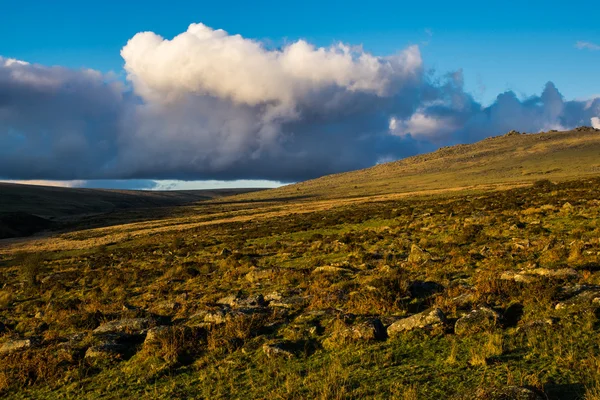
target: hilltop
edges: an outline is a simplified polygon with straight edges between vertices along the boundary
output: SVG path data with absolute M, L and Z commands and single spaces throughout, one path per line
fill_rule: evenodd
M 560 181 L 600 174 L 600 129 L 581 127 L 570 131 L 555 131 L 532 134 L 523 134 L 513 131 L 503 136 L 491 137 L 476 143 L 442 148 L 434 152 L 383 164 L 361 170 L 331 175 L 259 193 L 241 196 L 245 199 L 327 199 L 423 192 L 456 188 L 470 189 L 529 184 L 541 179 Z

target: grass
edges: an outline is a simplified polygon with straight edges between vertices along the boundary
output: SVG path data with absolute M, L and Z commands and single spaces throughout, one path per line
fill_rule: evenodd
M 572 180 L 542 181 L 494 191 L 481 189 L 404 195 L 350 196 L 340 199 L 315 198 L 292 201 L 260 201 L 261 191 L 253 202 L 232 198 L 179 207 L 158 218 L 124 217 L 121 224 L 77 230 L 8 243 L 0 250 L 0 346 L 29 338 L 35 346 L 0 355 L 0 390 L 7 398 L 287 398 L 473 399 L 502 387 L 526 386 L 552 399 L 597 399 L 600 376 L 600 305 L 595 298 L 600 298 L 600 178 L 582 177 Z M 441 308 L 448 321 L 436 329 L 418 329 L 389 338 L 378 336 L 374 329 L 433 308 Z M 146 319 L 161 329 L 147 342 L 147 332 L 131 330 L 107 339 L 93 331 L 108 321 Z M 499 318 L 458 335 L 453 331 L 456 321 L 481 305 L 493 310 Z M 537 157 L 559 140 L 568 147 L 570 138 L 559 136 L 546 139 L 519 138 L 521 151 Z M 89 349 L 115 339 L 121 347 L 117 355 L 96 359 L 85 356 Z M 471 149 L 442 149 L 441 155 L 469 158 Z M 504 278 L 521 273 L 527 282 Z M 566 275 L 551 274 L 569 268 L 576 272 Z

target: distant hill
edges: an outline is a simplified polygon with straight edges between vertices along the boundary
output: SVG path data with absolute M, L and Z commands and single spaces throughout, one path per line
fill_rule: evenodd
M 231 189 L 175 191 L 139 191 L 71 188 L 52 187 L 6 183 L 0 183 L 0 239 L 21 236 L 27 236 L 39 231 L 57 226 L 56 221 L 70 221 L 93 215 L 99 215 L 118 211 L 179 205 L 255 191 L 260 189 Z
M 265 199 L 343 198 L 401 193 L 423 192 L 442 189 L 480 187 L 488 185 L 513 185 L 533 182 L 544 179 L 562 181 L 585 176 L 600 175 L 600 130 L 586 127 L 581 127 L 570 131 L 556 131 L 534 134 L 522 134 L 512 131 L 505 135 L 488 138 L 477 143 L 443 148 L 435 152 L 379 165 L 361 170 L 325 176 L 320 178 L 258 193 L 247 194 L 237 198 L 256 200 Z

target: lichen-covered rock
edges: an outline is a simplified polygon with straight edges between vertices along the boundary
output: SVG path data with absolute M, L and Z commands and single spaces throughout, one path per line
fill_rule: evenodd
M 147 318 L 128 318 L 124 319 L 107 322 L 101 325 L 92 332 L 97 335 L 104 334 L 121 333 L 138 335 L 143 334 L 151 327 L 152 321 Z
M 430 260 L 431 259 L 431 255 L 427 252 L 416 245 L 412 244 L 409 256 L 408 257 L 408 262 L 419 263 L 424 263 Z
M 564 301 L 557 303 L 555 307 L 556 310 L 571 311 L 576 311 L 581 309 L 587 307 L 594 305 L 600 305 L 600 290 L 584 290 L 576 295 Z
M 490 330 L 497 326 L 501 319 L 500 314 L 488 307 L 478 307 L 456 321 L 454 330 L 457 335 L 464 335 Z
M 293 353 L 285 348 L 285 343 L 265 343 L 262 348 L 265 354 L 270 358 L 278 357 L 289 358 L 293 358 Z
M 319 273 L 328 274 L 338 275 L 341 274 L 349 273 L 353 272 L 349 269 L 335 266 L 321 266 L 316 268 L 311 272 L 317 274 Z
M 186 324 L 186 325 L 191 326 L 198 326 L 201 324 L 213 324 L 217 325 L 225 323 L 227 321 L 228 315 L 227 311 L 223 309 L 216 309 L 212 310 L 203 310 L 198 312 L 190 317 Z
M 149 329 L 146 335 L 144 342 L 144 347 L 151 346 L 159 343 L 161 339 L 168 335 L 172 328 L 173 327 L 161 325 L 163 326 L 157 326 Z
M 260 269 L 253 266 L 250 271 L 245 275 L 245 279 L 251 283 L 255 283 L 272 278 L 274 274 L 274 270 L 272 268 Z
M 575 279 L 579 277 L 579 273 L 573 268 L 563 268 L 554 270 L 546 268 L 534 268 L 536 269 L 522 270 L 518 272 L 510 271 L 506 271 L 501 274 L 500 279 L 505 280 L 511 280 L 516 282 L 528 284 L 539 280 L 538 277 L 542 277 L 560 279 Z
M 446 323 L 446 318 L 443 312 L 440 309 L 436 308 L 409 317 L 401 319 L 391 324 L 387 329 L 387 333 L 389 337 L 393 337 L 399 335 L 400 333 L 419 329 L 432 329 L 438 327 L 443 327 Z
M 15 339 L 9 340 L 2 344 L 0 348 L 0 354 L 6 354 L 24 350 L 28 349 L 34 346 L 36 342 L 33 338 L 28 338 L 26 339 Z

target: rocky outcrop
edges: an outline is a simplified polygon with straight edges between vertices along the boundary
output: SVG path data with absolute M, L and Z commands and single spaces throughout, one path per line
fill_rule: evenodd
M 401 319 L 391 324 L 387 329 L 387 333 L 389 337 L 395 337 L 402 333 L 418 329 L 432 329 L 438 327 L 443 327 L 447 321 L 444 313 L 440 309 L 436 308 L 409 317 Z
M 478 307 L 456 321 L 454 330 L 457 335 L 465 335 L 490 330 L 496 327 L 499 323 L 502 317 L 495 311 L 487 307 Z
M 152 325 L 153 323 L 149 318 L 127 318 L 124 319 L 107 322 L 96 328 L 93 332 L 96 335 L 109 334 L 113 334 L 117 333 L 137 335 L 145 334 Z
M 36 344 L 35 340 L 31 338 L 25 339 L 15 339 L 9 340 L 3 343 L 0 347 L 0 354 L 6 354 L 25 350 L 31 348 Z

